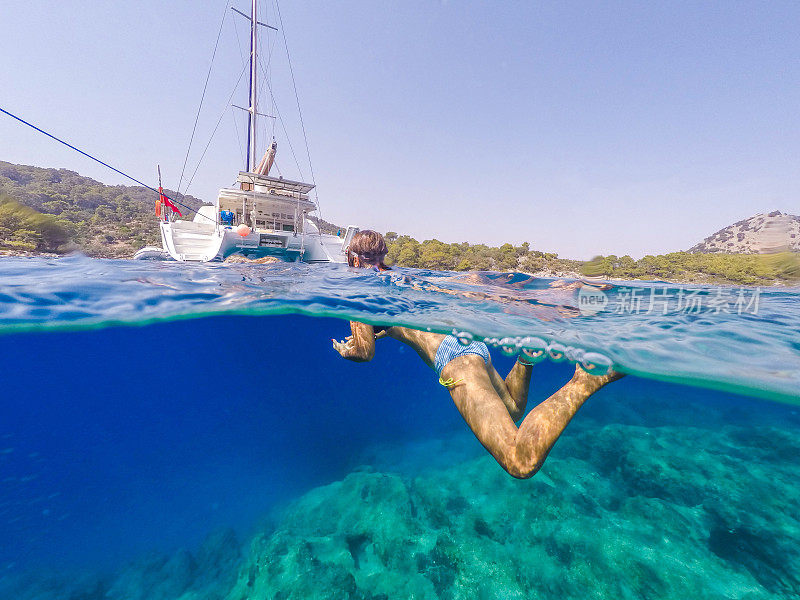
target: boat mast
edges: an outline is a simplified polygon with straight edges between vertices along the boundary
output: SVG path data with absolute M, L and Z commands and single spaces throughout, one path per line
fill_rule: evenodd
M 256 152 L 256 140 L 257 92 L 257 44 L 258 40 L 257 31 L 258 26 L 257 11 L 257 0 L 252 0 L 251 11 L 250 60 L 249 106 L 248 127 L 247 170 L 249 172 L 256 167 L 258 159 Z

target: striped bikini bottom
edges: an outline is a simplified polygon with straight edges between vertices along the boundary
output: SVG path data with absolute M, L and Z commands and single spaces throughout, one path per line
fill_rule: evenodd
M 448 335 L 443 339 L 438 348 L 435 356 L 434 367 L 440 377 L 443 369 L 447 364 L 457 357 L 467 355 L 476 355 L 482 357 L 488 366 L 490 359 L 488 347 L 482 342 L 472 342 L 467 345 L 462 345 L 454 335 Z

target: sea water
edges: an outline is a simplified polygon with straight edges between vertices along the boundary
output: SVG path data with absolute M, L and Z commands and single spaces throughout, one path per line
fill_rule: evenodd
M 796 289 L 697 286 L 655 282 L 576 282 L 497 273 L 461 274 L 402 269 L 380 274 L 334 265 L 203 265 L 95 260 L 79 256 L 59 259 L 3 258 L 0 265 L 0 598 L 227 598 L 800 598 L 800 306 Z M 347 319 L 383 324 L 400 324 L 489 342 L 494 364 L 505 375 L 519 352 L 536 359 L 529 409 L 559 388 L 579 363 L 598 372 L 612 368 L 631 374 L 591 397 L 561 437 L 540 472 L 530 480 L 514 480 L 501 469 L 473 437 L 434 374 L 410 349 L 392 340 L 378 340 L 376 358 L 366 365 L 344 361 L 330 345 L 349 334 Z

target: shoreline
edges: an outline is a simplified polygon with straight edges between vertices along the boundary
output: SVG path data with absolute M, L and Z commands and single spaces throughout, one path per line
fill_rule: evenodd
M 622 280 L 610 278 L 606 279 L 586 276 L 577 271 L 553 269 L 541 269 L 533 272 L 521 270 L 511 271 L 537 278 L 548 278 L 569 279 L 589 281 L 603 281 L 660 282 L 677 285 L 737 286 L 742 287 L 796 287 L 796 282 L 777 280 L 770 282 L 760 282 L 749 284 L 718 278 L 708 275 L 696 278 L 679 278 L 663 280 L 659 279 L 632 279 Z M 0 249 L 0 259 L 7 257 L 32 258 L 62 258 L 70 256 L 75 253 L 60 254 L 40 252 Z M 133 257 L 105 256 L 91 256 L 83 254 L 91 259 L 131 260 Z M 226 259 L 224 263 L 235 263 L 252 262 L 269 264 L 277 261 L 258 260 L 260 261 L 240 260 L 234 258 L 230 260 Z

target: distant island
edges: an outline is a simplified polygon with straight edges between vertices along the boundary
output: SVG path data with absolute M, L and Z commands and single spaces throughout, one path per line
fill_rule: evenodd
M 775 211 L 767 214 L 758 214 L 730 225 L 713 234 L 691 248 L 689 251 L 695 253 L 733 253 L 756 254 L 773 253 L 783 251 L 800 252 L 800 216 L 786 214 L 779 211 Z
M 466 271 L 470 270 L 519 271 L 540 276 L 663 280 L 690 282 L 765 285 L 792 283 L 800 277 L 800 217 L 775 211 L 742 220 L 713 234 L 687 251 L 634 259 L 629 256 L 599 256 L 587 262 L 559 257 L 556 253 L 533 249 L 528 241 L 518 246 L 507 243 L 497 247 L 466 243 L 446 243 L 435 239 L 422 241 L 394 232 L 385 233 L 389 249 L 387 262 L 401 266 L 440 270 Z M 109 186 L 69 170 L 19 165 L 0 161 L 0 254 L 49 253 L 58 254 L 76 250 L 97 258 L 130 258 L 136 250 L 146 245 L 160 245 L 157 220 L 154 213 L 155 194 L 142 186 Z M 180 196 L 180 202 L 195 210 L 204 203 L 194 196 Z M 344 228 L 315 218 L 321 230 L 333 233 Z M 164 190 L 169 195 L 175 197 L 174 191 Z

